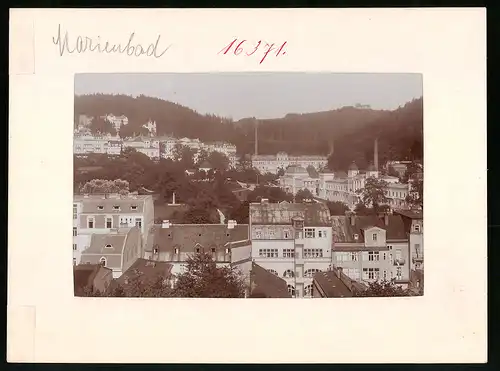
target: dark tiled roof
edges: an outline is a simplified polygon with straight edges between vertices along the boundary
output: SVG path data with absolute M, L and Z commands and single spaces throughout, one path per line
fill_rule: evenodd
M 100 269 L 108 269 L 99 264 L 84 264 L 78 265 L 73 267 L 74 285 L 74 292 L 76 296 L 83 294 L 85 287 L 92 285 L 93 281 Z
M 339 172 L 334 172 L 334 176 L 336 179 L 340 179 L 347 178 L 347 173 L 346 173 L 343 171 L 337 171 Z
M 310 178 L 319 178 L 319 174 L 315 168 L 311 166 L 308 166 L 306 170 L 307 170 L 308 173 Z
M 355 162 L 352 162 L 348 169 L 349 170 L 358 170 L 358 168 Z
M 319 286 L 326 296 L 330 298 L 335 297 L 352 297 L 353 294 L 349 288 L 339 279 L 334 271 L 328 271 L 326 272 L 319 272 L 314 275 L 314 282 Z
M 359 243 L 364 242 L 364 229 L 371 227 L 378 227 L 386 230 L 386 239 L 389 240 L 407 239 L 406 230 L 401 216 L 397 215 L 388 215 L 388 225 L 385 225 L 384 217 L 374 216 L 355 216 L 355 224 L 351 226 L 350 217 L 342 216 L 331 216 L 333 232 L 333 242 L 348 243 Z M 354 234 L 358 234 L 358 240 L 354 239 Z
M 176 222 L 176 215 L 177 215 L 186 211 L 189 209 L 187 205 L 181 204 L 171 205 L 161 202 L 159 202 L 154 205 L 154 220 L 168 220 L 171 222 Z
M 153 245 L 159 249 L 159 252 L 173 252 L 176 247 L 183 253 L 190 252 L 194 252 L 197 244 L 206 250 L 212 248 L 221 249 L 229 248 L 228 242 L 244 241 L 249 240 L 248 225 L 237 225 L 232 229 L 228 229 L 228 226 L 223 224 L 173 224 L 168 228 L 164 228 L 160 225 L 156 225 L 151 230 Z
M 251 297 L 278 298 L 292 298 L 288 291 L 286 281 L 263 268 L 255 263 L 252 263 L 252 269 L 250 274 L 251 286 Z
M 326 204 L 320 203 L 254 203 L 250 205 L 250 216 L 251 224 L 260 225 L 280 225 L 291 224 L 291 219 L 294 217 L 303 217 L 305 226 L 330 226 L 330 213 Z
M 140 276 L 140 280 L 143 282 L 154 282 L 157 277 L 162 277 L 169 278 L 171 274 L 172 265 L 164 262 L 150 260 L 139 258 L 115 281 L 120 284 L 125 284 L 129 278 L 130 279 Z
M 107 198 L 103 195 L 92 195 L 88 197 L 82 196 L 75 196 L 74 201 L 82 202 L 82 213 L 92 213 L 94 214 L 99 213 L 114 214 L 131 213 L 129 214 L 143 213 L 145 201 L 149 197 L 152 201 L 152 197 L 148 195 L 137 195 L 123 196 L 115 198 Z M 115 210 L 113 206 L 119 206 L 121 210 Z
M 393 213 L 402 215 L 411 219 L 423 219 L 423 212 L 419 210 L 420 211 L 414 210 L 394 210 Z

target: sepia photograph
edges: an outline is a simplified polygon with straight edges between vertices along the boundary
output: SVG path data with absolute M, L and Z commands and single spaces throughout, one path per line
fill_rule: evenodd
M 73 158 L 73 271 L 74 295 L 80 297 L 235 298 L 324 298 L 424 296 L 423 189 L 423 75 L 414 73 L 273 73 L 92 73 L 75 75 Z

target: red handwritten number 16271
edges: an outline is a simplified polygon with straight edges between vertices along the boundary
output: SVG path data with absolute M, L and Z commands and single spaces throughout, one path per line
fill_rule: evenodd
M 238 41 L 238 39 L 234 39 L 234 40 L 217 53 L 220 54 L 227 54 L 232 51 L 234 55 L 239 55 L 243 53 L 247 56 L 251 56 L 255 54 L 259 49 L 263 52 L 262 57 L 259 63 L 260 64 L 264 63 L 263 62 L 272 51 L 276 57 L 286 54 L 285 47 L 287 43 L 286 41 L 280 45 L 276 46 L 273 42 L 272 44 L 266 43 L 265 42 L 265 46 L 260 39 L 255 45 L 248 46 L 247 40 Z

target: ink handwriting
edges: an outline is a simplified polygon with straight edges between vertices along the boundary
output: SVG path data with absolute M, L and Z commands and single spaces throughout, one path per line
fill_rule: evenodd
M 129 33 L 128 42 L 124 45 L 121 43 L 113 43 L 109 41 L 101 41 L 100 35 L 95 38 L 79 35 L 74 39 L 72 41 L 68 31 L 62 32 L 60 24 L 58 28 L 57 36 L 52 38 L 54 45 L 57 45 L 59 49 L 59 55 L 62 56 L 66 53 L 70 54 L 77 53 L 93 52 L 110 54 L 115 53 L 138 57 L 142 55 L 145 55 L 149 57 L 160 58 L 167 52 L 171 45 L 169 45 L 160 52 L 159 51 L 161 38 L 160 34 L 154 43 L 150 43 L 146 48 L 139 43 L 134 43 L 135 32 Z
M 286 41 L 279 45 L 266 43 L 261 40 L 254 44 L 250 44 L 247 40 L 244 39 L 239 41 L 236 37 L 231 42 L 218 52 L 218 54 L 228 55 L 232 53 L 237 56 L 242 54 L 248 57 L 252 56 L 259 51 L 258 55 L 260 59 L 259 64 L 262 64 L 266 59 L 270 53 L 276 57 L 282 56 L 287 54 L 285 48 L 287 41 Z

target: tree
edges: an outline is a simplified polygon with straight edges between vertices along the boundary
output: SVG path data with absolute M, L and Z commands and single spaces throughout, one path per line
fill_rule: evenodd
M 85 183 L 81 189 L 81 193 L 88 194 L 108 194 L 112 193 L 129 194 L 129 182 L 125 180 L 119 179 L 112 180 L 98 179 L 93 179 L 86 183 Z
M 372 208 L 368 208 L 364 203 L 360 202 L 355 206 L 354 213 L 355 211 L 356 215 L 362 216 L 366 216 L 371 215 L 374 213 Z
M 277 172 L 277 175 L 280 176 L 284 176 L 285 174 L 285 170 L 281 167 L 280 167 Z
M 250 202 L 246 201 L 241 203 L 230 211 L 230 219 L 234 220 L 239 224 L 248 224 L 249 222 L 249 203 Z
M 387 174 L 390 176 L 397 177 L 399 178 L 399 174 L 394 168 L 392 165 L 389 165 Z
M 421 167 L 418 163 L 414 162 L 412 162 L 407 165 L 407 168 L 404 175 L 401 179 L 403 183 L 407 183 L 413 180 L 416 175 L 422 171 L 423 171 Z
M 308 189 L 302 189 L 298 191 L 295 196 L 295 202 L 300 203 L 305 201 L 306 200 L 312 200 L 314 196 L 313 195 Z
M 199 151 L 197 156 L 196 165 L 199 166 L 204 162 L 208 160 L 209 156 L 209 155 L 207 151 L 202 149 L 202 150 Z
M 330 214 L 333 215 L 338 216 L 345 215 L 346 212 L 350 210 L 348 206 L 344 203 L 339 201 L 327 201 L 327 206 L 330 210 Z
M 385 194 L 386 189 L 388 184 L 384 181 L 376 178 L 370 178 L 366 179 L 364 188 L 357 191 L 361 196 L 362 201 L 365 206 L 373 208 L 374 212 L 379 212 L 379 207 L 383 204 L 387 204 L 388 200 Z
M 411 294 L 409 290 L 405 290 L 400 287 L 393 282 L 395 281 L 379 281 L 371 282 L 366 290 L 356 292 L 354 296 L 363 297 L 393 297 L 410 296 Z
M 174 146 L 173 153 L 173 157 L 175 161 L 180 162 L 185 169 L 190 169 L 194 167 L 194 159 L 195 151 L 189 147 L 178 143 Z
M 103 135 L 106 134 L 110 134 L 115 135 L 116 131 L 112 124 L 103 118 L 99 116 L 97 116 L 91 121 L 90 128 L 91 132 L 94 134 L 99 134 Z
M 227 156 L 217 151 L 212 151 L 208 156 L 208 162 L 211 164 L 212 168 L 220 172 L 225 172 L 229 167 L 230 162 Z
M 218 267 L 210 254 L 206 253 L 201 253 L 188 258 L 186 262 L 186 272 L 178 276 L 176 284 L 173 291 L 173 296 L 178 297 L 218 298 L 240 298 L 244 297 L 245 289 L 245 283 L 238 271 L 233 268 L 225 267 Z

